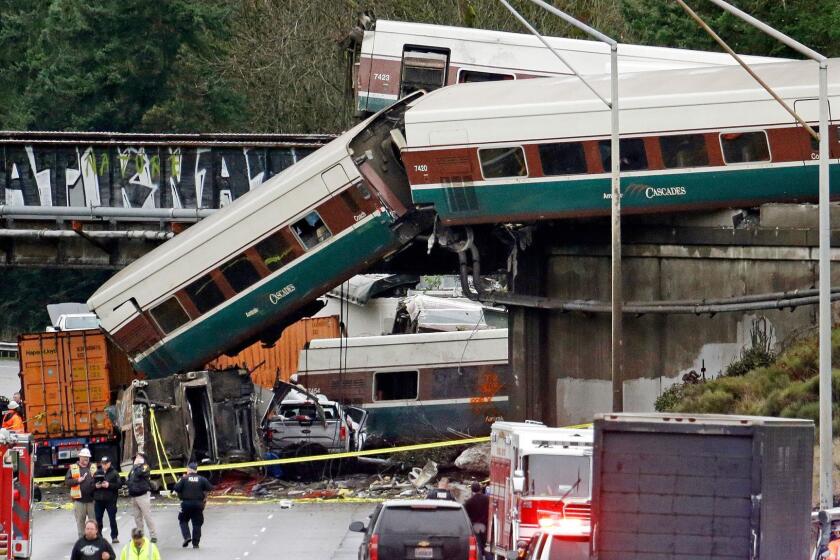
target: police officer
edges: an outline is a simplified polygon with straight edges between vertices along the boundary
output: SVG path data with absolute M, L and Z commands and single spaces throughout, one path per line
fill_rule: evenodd
M 197 473 L 197 465 L 194 461 L 187 466 L 187 471 L 173 488 L 181 500 L 181 509 L 178 518 L 184 542 L 181 547 L 186 547 L 192 542 L 193 548 L 199 548 L 201 536 L 201 530 L 204 520 L 203 513 L 207 493 L 213 488 L 212 484 L 204 477 Z M 192 520 L 192 536 L 189 525 Z

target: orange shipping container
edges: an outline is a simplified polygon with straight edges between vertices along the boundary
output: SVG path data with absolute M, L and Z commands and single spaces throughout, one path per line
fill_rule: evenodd
M 277 378 L 286 381 L 297 371 L 300 352 L 308 342 L 314 339 L 335 338 L 339 336 L 338 318 L 334 316 L 302 319 L 284 330 L 280 339 L 271 348 L 264 348 L 260 342 L 255 343 L 242 351 L 234 357 L 222 356 L 207 364 L 207 369 L 224 369 L 232 367 L 240 367 L 248 369 L 256 368 L 252 374 L 252 380 L 259 385 L 271 388 Z
M 112 424 L 105 410 L 112 402 L 112 394 L 118 386 L 130 383 L 134 377 L 134 373 L 126 357 L 113 346 L 99 330 L 48 332 L 25 334 L 19 337 L 20 374 L 25 408 L 27 429 L 37 438 L 84 438 L 113 435 Z

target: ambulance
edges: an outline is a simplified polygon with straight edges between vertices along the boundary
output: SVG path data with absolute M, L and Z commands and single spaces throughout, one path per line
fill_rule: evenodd
M 593 429 L 555 428 L 531 421 L 522 423 L 514 422 L 496 422 L 491 427 L 490 498 L 488 537 L 491 552 L 498 558 L 517 558 L 517 550 L 524 553 L 532 537 L 539 532 L 549 532 L 575 543 L 588 542 L 591 534 L 590 519 Z M 574 550 L 589 548 L 575 545 Z

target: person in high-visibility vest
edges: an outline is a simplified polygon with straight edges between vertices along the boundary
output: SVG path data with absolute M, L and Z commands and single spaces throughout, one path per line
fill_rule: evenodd
M 132 540 L 121 550 L 120 560 L 160 560 L 160 555 L 156 544 L 151 542 L 144 537 L 143 529 L 135 528 L 132 531 Z
M 7 406 L 7 412 L 3 415 L 2 422 L 2 428 L 13 432 L 22 433 L 25 431 L 23 419 L 19 411 L 19 404 L 13 400 Z
M 69 468 L 65 478 L 65 485 L 70 488 L 70 495 L 73 501 L 73 509 L 77 524 L 78 538 L 82 538 L 86 521 L 91 520 L 96 521 L 93 494 L 95 487 L 95 466 L 91 464 L 91 453 L 89 449 L 84 448 L 79 451 L 79 460 Z
M 840 560 L 840 524 L 836 523 L 832 526 L 831 540 L 828 545 L 828 560 Z

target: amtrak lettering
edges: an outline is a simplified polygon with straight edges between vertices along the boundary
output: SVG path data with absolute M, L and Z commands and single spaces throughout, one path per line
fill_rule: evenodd
M 645 189 L 645 194 L 646 198 L 651 199 L 656 197 L 669 196 L 682 196 L 686 195 L 686 187 L 676 186 L 678 187 L 673 187 L 659 188 L 649 187 Z
M 277 303 L 295 291 L 295 287 L 293 284 L 289 284 L 276 292 L 269 294 L 269 299 L 271 303 L 276 305 Z

